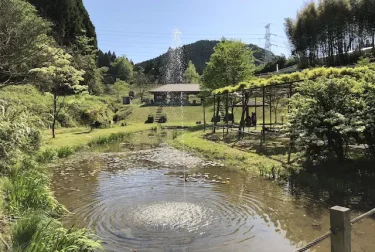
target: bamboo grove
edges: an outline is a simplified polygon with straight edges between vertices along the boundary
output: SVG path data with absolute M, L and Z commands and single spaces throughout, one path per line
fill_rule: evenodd
M 333 66 L 349 64 L 355 62 L 359 57 L 365 53 L 373 53 L 375 44 L 375 0 L 321 0 L 317 3 L 312 1 L 299 11 L 295 20 L 288 18 L 285 21 L 285 29 L 292 50 L 292 54 L 298 58 L 302 67 L 320 65 Z

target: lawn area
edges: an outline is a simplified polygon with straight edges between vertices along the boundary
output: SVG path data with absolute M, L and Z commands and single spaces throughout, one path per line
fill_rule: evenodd
M 174 107 L 170 107 L 166 106 L 167 107 L 163 107 L 163 113 L 167 114 L 168 123 L 180 125 L 184 123 L 184 125 L 192 125 L 199 121 L 203 122 L 203 110 L 202 106 L 183 106 L 182 108 L 178 106 Z M 131 115 L 127 118 L 126 122 L 131 124 L 132 123 L 143 123 L 147 118 L 149 114 L 155 115 L 158 107 L 156 106 L 145 107 L 141 107 L 136 105 L 131 105 L 133 109 Z M 213 113 L 211 108 L 206 108 L 206 119 L 210 118 L 212 117 L 208 115 Z
M 51 136 L 51 131 L 49 130 L 44 131 L 43 139 L 45 144 L 42 148 L 51 148 L 72 147 L 76 147 L 85 145 L 89 143 L 93 139 L 99 137 L 103 137 L 108 136 L 115 133 L 121 133 L 119 132 L 129 133 L 141 131 L 148 130 L 157 125 L 155 124 L 134 124 L 124 127 L 114 127 L 106 129 L 96 129 L 90 132 L 89 128 L 82 127 L 76 128 L 64 128 L 56 130 L 56 137 L 54 140 Z
M 183 134 L 178 136 L 174 139 L 169 142 L 174 147 L 187 150 L 210 159 L 214 159 L 222 161 L 224 164 L 232 166 L 239 167 L 246 170 L 255 171 L 259 171 L 265 174 L 270 173 L 273 167 L 275 172 L 282 170 L 281 163 L 277 161 L 271 159 L 265 156 L 259 155 L 255 153 L 247 152 L 234 148 L 232 148 L 224 143 L 209 141 L 211 140 L 204 139 L 205 133 L 201 130 L 199 131 L 187 132 Z

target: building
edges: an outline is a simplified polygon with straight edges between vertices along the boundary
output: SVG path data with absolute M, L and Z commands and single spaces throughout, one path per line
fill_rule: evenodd
M 153 103 L 156 104 L 190 104 L 189 97 L 191 95 L 198 95 L 200 92 L 200 85 L 198 84 L 167 84 L 165 85 L 164 85 L 149 91 L 151 93 L 155 96 L 154 97 Z

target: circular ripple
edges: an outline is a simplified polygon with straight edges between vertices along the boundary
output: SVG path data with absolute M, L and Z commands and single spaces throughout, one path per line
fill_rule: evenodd
M 145 206 L 139 206 L 132 215 L 135 222 L 139 225 L 147 227 L 151 227 L 156 229 L 167 230 L 173 230 L 177 231 L 185 229 L 191 232 L 210 224 L 211 218 L 209 211 L 202 207 L 196 204 L 189 203 L 183 202 L 164 202 L 160 203 L 157 203 Z

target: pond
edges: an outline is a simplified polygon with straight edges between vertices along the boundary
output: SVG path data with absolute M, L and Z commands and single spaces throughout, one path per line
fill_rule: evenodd
M 80 153 L 60 162 L 54 166 L 53 189 L 58 200 L 67 207 L 71 213 L 66 219 L 66 225 L 73 225 L 90 229 L 100 238 L 106 251 L 292 251 L 329 230 L 329 208 L 334 202 L 349 205 L 355 210 L 361 210 L 374 202 L 374 185 L 360 189 L 360 198 L 351 196 L 350 190 L 342 190 L 334 191 L 323 188 L 316 190 L 295 178 L 284 181 L 274 181 L 261 177 L 256 173 L 246 172 L 224 164 L 203 159 L 175 149 L 164 143 L 165 138 L 151 133 L 136 134 L 132 143 L 116 143 Z M 352 238 L 353 251 L 375 251 L 375 219 L 368 218 L 353 226 Z M 330 244 L 328 239 L 316 247 L 314 251 L 329 251 Z M 358 215 L 361 211 L 353 211 L 352 216 Z M 368 200 L 361 205 L 366 196 Z

